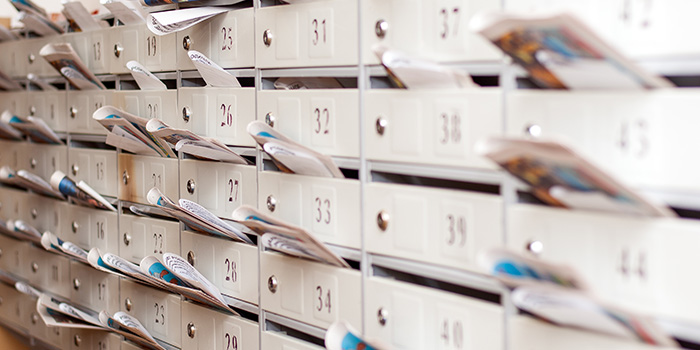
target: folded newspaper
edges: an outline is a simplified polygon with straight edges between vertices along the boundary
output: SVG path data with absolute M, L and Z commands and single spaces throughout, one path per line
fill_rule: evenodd
M 241 86 L 237 78 L 231 74 L 227 72 L 221 67 L 200 52 L 193 50 L 188 51 L 188 56 L 208 86 L 213 87 L 227 87 L 240 88 Z
M 374 350 L 389 349 L 389 347 L 365 340 L 361 336 L 348 322 L 342 321 L 337 321 L 330 325 L 330 326 L 326 332 L 324 343 L 327 350 L 353 350 L 357 349 Z
M 191 8 L 150 13 L 147 18 L 147 27 L 153 34 L 160 35 L 164 35 L 177 32 L 188 28 L 212 17 L 229 11 L 222 7 L 197 7 Z M 147 2 L 156 2 L 160 5 L 168 2 L 162 1 L 155 1 L 143 0 L 147 6 L 153 6 Z
M 177 204 L 162 193 L 159 189 L 154 187 L 148 192 L 147 197 L 148 201 L 173 217 L 187 225 L 190 229 L 216 236 L 229 238 L 238 241 L 253 244 L 253 242 L 246 236 L 245 232 L 251 232 L 246 226 L 233 222 L 226 222 L 196 203 L 185 199 L 179 199 Z
M 17 19 L 24 24 L 26 30 L 40 36 L 51 36 L 58 35 L 64 33 L 63 28 L 58 25 L 50 20 L 49 18 L 42 16 L 29 12 L 21 11 L 18 16 Z
M 45 232 L 41 238 L 41 246 L 48 251 L 69 257 L 77 260 L 88 265 L 88 251 L 85 250 L 73 243 L 62 240 L 55 235 L 49 232 Z
M 164 140 L 175 147 L 178 152 L 183 152 L 199 158 L 219 161 L 237 164 L 251 164 L 246 159 L 231 150 L 224 144 L 216 139 L 212 138 L 199 136 L 188 130 L 173 128 L 161 120 L 155 118 L 148 121 L 146 125 L 146 131 L 156 137 Z
M 18 141 L 23 139 L 23 133 L 17 129 L 12 126 L 7 120 L 12 120 L 13 115 L 8 110 L 4 110 L 0 116 L 0 138 L 8 140 Z
M 2 219 L 0 219 L 0 234 L 2 234 L 9 237 L 21 240 L 25 240 L 27 238 L 22 234 L 14 231 L 14 221 L 10 220 L 6 221 Z
M 163 139 L 152 134 L 148 131 L 146 126 L 149 120 L 144 118 L 139 117 L 112 106 L 105 106 L 93 112 L 93 119 L 97 121 L 110 132 L 107 138 L 106 143 L 115 147 L 123 149 L 136 154 L 151 155 L 172 158 L 176 158 L 176 155 Z
M 79 31 L 84 32 L 98 30 L 102 28 L 100 24 L 96 21 L 82 3 L 78 1 L 72 1 L 63 3 L 63 10 L 62 12 L 68 21 L 72 23 L 75 23 L 79 30 Z
M 0 70 L 0 89 L 1 89 L 9 91 L 16 91 L 23 90 L 23 88 L 21 84 L 14 80 L 4 72 Z
M 82 61 L 71 45 L 67 43 L 46 44 L 40 51 L 40 55 L 43 57 L 78 90 L 86 90 L 105 89 L 105 87 Z
M 126 66 L 130 71 L 132 76 L 138 85 L 141 90 L 158 91 L 162 91 L 167 90 L 167 86 L 158 78 L 146 68 L 137 61 L 131 61 L 127 62 Z
M 295 174 L 328 177 L 344 178 L 344 176 L 338 167 L 334 163 L 331 157 L 321 154 L 293 141 L 261 121 L 253 121 L 247 126 L 247 131 L 270 157 L 273 161 L 282 171 Z
M 135 317 L 123 312 L 118 312 L 111 316 L 104 311 L 98 312 L 89 309 L 76 306 L 46 294 L 41 294 L 37 301 L 36 309 L 45 324 L 50 327 L 56 327 L 110 331 L 118 334 L 133 342 L 150 349 L 165 350 L 165 347 L 151 335 Z
M 42 178 L 25 170 L 20 170 L 16 172 L 11 168 L 7 166 L 3 166 L 0 170 L 0 182 L 32 191 L 38 194 L 63 200 L 65 197 L 58 191 L 53 189 L 49 183 Z
M 30 116 L 23 118 L 14 115 L 7 110 L 2 113 L 0 117 L 1 122 L 25 134 L 33 141 L 37 143 L 52 144 L 57 144 L 62 145 L 63 143 L 56 133 L 41 119 L 36 117 Z M 4 132 L 11 132 L 7 128 L 3 127 Z
M 564 13 L 549 15 L 519 15 L 504 13 L 483 12 L 476 15 L 472 18 L 470 25 L 473 31 L 477 32 L 493 43 L 527 71 L 535 84 L 542 88 L 565 89 L 643 89 L 673 87 L 669 81 L 646 71 L 627 58 L 607 43 L 585 24 L 572 14 Z
M 310 233 L 302 228 L 292 225 L 286 223 L 263 213 L 252 207 L 247 205 L 243 205 L 235 210 L 232 214 L 233 220 L 245 225 L 253 231 L 260 235 L 264 247 L 293 256 L 299 257 L 321 262 L 340 267 L 350 267 L 346 261 L 329 249 L 319 240 Z
M 162 289 L 179 294 L 194 301 L 237 315 L 235 311 L 231 309 L 221 294 L 218 288 L 211 283 L 184 259 L 177 255 L 170 253 L 163 254 L 163 262 L 152 256 L 148 256 L 142 259 L 139 265 L 134 264 L 118 256 L 109 253 L 102 255 L 98 248 L 93 248 L 88 254 L 88 263 L 92 266 L 101 271 L 132 279 L 136 281 L 153 287 Z
M 400 88 L 411 89 L 463 89 L 477 87 L 470 75 L 464 71 L 443 66 L 434 62 L 411 57 L 402 52 L 390 49 L 383 46 L 375 46 L 374 51 L 387 71 L 388 76 L 395 85 Z
M 116 208 L 108 201 L 83 181 L 76 183 L 62 172 L 58 170 L 51 175 L 50 182 L 53 189 L 70 198 L 82 205 L 95 208 L 116 211 Z
M 476 147 L 477 153 L 488 157 L 514 176 L 531 186 L 533 194 L 549 205 L 568 208 L 658 217 L 674 217 L 675 213 L 667 207 L 653 203 L 615 179 L 571 149 L 557 142 L 526 140 L 510 138 L 491 138 L 477 143 Z
M 324 77 L 282 77 L 275 80 L 274 85 L 275 89 L 282 90 L 295 90 L 318 89 L 332 89 L 343 88 L 343 86 L 336 78 Z
M 27 240 L 36 244 L 41 244 L 41 239 L 42 235 L 37 229 L 25 222 L 21 220 L 10 220 L 5 223 L 7 228 L 15 238 L 22 240 Z
M 137 25 L 145 23 L 148 13 L 144 11 L 140 3 L 136 0 L 108 0 L 107 2 L 103 2 L 103 4 L 114 16 L 117 19 L 125 25 Z

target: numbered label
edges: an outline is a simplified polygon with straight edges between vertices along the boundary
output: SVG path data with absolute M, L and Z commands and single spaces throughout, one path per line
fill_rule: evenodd
M 155 35 L 151 35 L 146 37 L 146 51 L 147 57 L 155 57 L 157 54 L 157 50 L 158 46 L 156 37 Z
M 221 268 L 221 272 L 223 276 L 222 281 L 222 288 L 235 292 L 240 292 L 240 283 L 241 263 L 240 254 L 237 250 L 227 249 L 221 256 L 222 261 Z
M 454 201 L 444 201 L 441 203 L 440 216 L 440 240 L 441 250 L 444 255 L 458 258 L 471 257 L 471 253 L 473 249 L 471 242 L 473 234 L 471 227 L 473 227 L 473 222 L 472 209 L 470 205 Z
M 165 245 L 166 232 L 164 228 L 156 226 L 152 227 L 153 232 L 151 236 L 152 238 L 152 254 L 163 254 Z
M 220 350 L 238 350 L 241 343 L 242 332 L 240 326 L 237 325 L 230 322 L 224 322 L 223 327 L 223 341 Z
M 236 133 L 235 134 L 237 123 L 237 99 L 235 95 L 228 94 L 226 95 L 221 95 L 217 96 L 217 115 L 215 120 L 216 130 L 216 135 L 225 138 L 235 137 Z
M 338 306 L 336 304 L 338 301 L 337 292 L 338 294 L 338 286 L 337 277 L 333 275 L 320 272 L 315 272 L 313 289 L 311 292 L 313 295 L 312 301 L 313 313 L 314 318 L 328 322 L 333 322 L 336 318 Z
M 463 102 L 446 102 L 437 104 L 434 114 L 435 140 L 435 150 L 438 155 L 451 156 L 462 156 L 468 146 L 466 131 L 467 130 L 466 107 Z
M 333 57 L 334 44 L 333 35 L 334 27 L 333 10 L 329 8 L 318 8 L 309 11 L 308 23 L 309 27 L 309 42 L 308 47 L 309 53 L 309 57 L 314 58 L 328 58 Z
M 167 326 L 166 325 L 166 308 L 165 303 L 161 302 L 155 302 L 154 304 L 153 302 L 154 316 L 154 324 L 163 327 Z
M 105 220 L 103 219 L 98 219 L 95 223 L 96 234 L 96 238 L 99 240 L 104 241 L 105 237 Z
M 98 301 L 102 301 L 106 300 L 107 288 L 106 283 L 104 282 L 98 282 L 97 284 L 96 282 L 97 290 L 97 295 Z
M 426 38 L 428 45 L 434 45 L 440 52 L 463 52 L 465 48 L 465 39 L 468 32 L 467 22 L 468 18 L 467 8 L 463 7 L 467 2 L 456 0 L 437 0 L 433 8 L 431 16 L 435 18 L 434 36 Z
M 312 228 L 315 233 L 320 233 L 328 235 L 334 235 L 337 219 L 336 215 L 338 202 L 336 196 L 336 189 L 329 186 L 320 186 L 314 185 L 311 189 L 311 196 Z
M 242 174 L 238 171 L 229 170 L 224 177 L 223 191 L 222 196 L 224 203 L 224 207 L 227 212 L 230 212 L 239 207 L 243 203 L 242 198 L 243 185 L 242 182 Z
M 335 147 L 336 143 L 335 139 L 336 121 L 335 101 L 331 98 L 312 98 L 310 114 L 311 118 L 310 128 L 311 134 L 311 144 L 315 146 L 330 147 Z
M 222 26 L 220 32 L 221 43 L 220 50 L 223 52 L 228 51 L 232 51 L 234 47 L 235 32 L 232 27 L 228 26 Z
M 468 330 L 467 325 L 467 319 L 465 316 L 465 311 L 452 305 L 448 305 L 440 304 L 438 307 L 438 330 L 437 334 L 440 338 L 434 343 L 439 344 L 439 349 L 444 350 L 452 350 L 469 349 L 465 332 Z
M 165 175 L 164 177 L 165 168 L 163 164 L 151 164 L 151 171 L 147 178 L 144 182 L 146 188 L 145 188 L 143 193 L 146 194 L 151 188 L 156 187 L 162 191 L 164 191 Z

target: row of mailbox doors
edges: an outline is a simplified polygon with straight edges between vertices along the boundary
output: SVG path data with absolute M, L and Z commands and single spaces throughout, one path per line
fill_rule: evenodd
M 331 0 L 312 3 L 233 10 L 175 34 L 160 36 L 152 34 L 144 25 L 119 26 L 85 33 L 72 33 L 60 36 L 58 40 L 71 43 L 88 67 L 97 74 L 111 73 L 116 74 L 127 73 L 125 62 L 137 60 L 153 71 L 192 70 L 193 66 L 185 53 L 189 50 L 200 51 L 225 68 L 265 68 L 349 66 L 358 64 L 358 41 L 361 37 L 364 46 L 362 64 L 378 64 L 371 48 L 378 44 L 441 61 L 498 61 L 501 56 L 497 49 L 484 39 L 469 30 L 469 21 L 477 12 L 501 10 L 534 14 L 559 10 L 572 12 L 584 19 L 596 32 L 624 53 L 635 58 L 681 57 L 700 53 L 700 45 L 670 38 L 679 38 L 697 25 L 690 14 L 699 6 L 691 0 L 679 0 L 650 3 L 624 0 L 587 2 L 542 0 L 508 1 L 486 0 L 401 1 L 363 0 L 358 8 L 358 0 Z M 0 69 L 17 77 L 23 77 L 30 73 L 46 76 L 58 75 L 38 54 L 45 43 L 57 41 L 55 37 L 22 40 L 0 44 L 0 48 L 7 53 L 0 61 Z

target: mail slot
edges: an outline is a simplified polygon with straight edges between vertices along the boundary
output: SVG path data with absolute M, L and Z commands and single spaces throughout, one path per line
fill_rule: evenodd
M 125 279 L 120 279 L 121 310 L 138 319 L 141 323 L 152 336 L 176 347 L 181 347 L 181 342 L 183 335 L 180 330 L 181 326 L 181 301 L 180 296 L 132 282 Z
M 204 307 L 199 306 L 189 302 L 182 302 L 182 324 L 179 330 L 183 333 L 182 340 L 183 349 L 203 350 L 208 349 L 259 349 L 259 327 L 257 323 L 242 318 Z
M 154 256 L 161 259 L 163 254 L 167 252 L 176 253 L 180 252 L 180 225 L 177 221 L 165 220 L 123 214 L 119 216 L 119 223 L 120 233 L 118 237 L 119 249 L 119 256 L 134 263 L 138 264 L 145 256 Z
M 260 8 L 256 11 L 255 28 L 256 68 L 272 68 L 295 67 L 356 65 L 358 61 L 357 47 L 358 39 L 358 6 L 357 1 L 334 0 L 321 3 L 296 4 L 287 6 L 272 6 Z
M 138 203 L 149 204 L 146 197 L 147 193 L 154 187 L 158 188 L 167 196 L 174 200 L 178 200 L 178 160 L 173 158 L 165 158 L 133 155 L 124 153 L 118 154 L 118 167 L 119 199 Z
M 91 266 L 75 261 L 70 261 L 70 298 L 74 303 L 95 311 L 99 311 L 106 310 L 110 315 L 120 310 L 119 299 L 119 276 L 96 270 Z
M 262 333 L 261 342 L 261 349 L 278 350 L 285 350 L 289 349 L 304 350 L 321 350 L 326 348 L 310 343 L 288 336 L 286 336 L 280 333 L 267 331 Z
M 20 111 L 19 116 L 31 116 L 42 119 L 50 128 L 56 132 L 63 132 L 67 131 L 66 110 L 66 91 L 31 91 L 27 93 L 29 106 L 26 111 Z
M 180 165 L 180 191 L 181 197 L 198 203 L 219 217 L 230 217 L 233 211 L 241 205 L 246 204 L 256 206 L 256 170 L 255 166 L 238 165 L 216 162 L 193 160 L 181 160 Z
M 194 50 L 202 53 L 223 68 L 240 68 L 253 67 L 255 63 L 254 56 L 255 52 L 254 45 L 254 8 L 246 8 L 229 11 L 224 13 L 177 33 L 177 65 L 180 70 L 191 70 L 196 69 L 187 55 L 189 50 Z
M 187 259 L 191 264 L 220 290 L 222 294 L 246 301 L 258 305 L 258 269 L 257 250 L 255 246 L 219 238 L 205 236 L 200 234 L 183 231 L 181 235 L 181 256 Z
M 246 131 L 247 125 L 255 119 L 255 88 L 214 88 L 210 87 L 198 88 L 184 87 L 178 90 L 178 109 L 182 117 L 174 126 L 187 129 L 199 135 L 214 138 L 228 145 L 245 146 L 255 146 L 255 142 Z
M 265 252 L 261 254 L 260 282 L 261 294 L 261 307 L 267 311 L 294 319 L 315 326 L 325 328 L 337 320 L 344 320 L 358 327 L 361 323 L 360 296 L 360 272 L 350 269 L 340 268 L 287 256 L 276 253 Z
M 368 64 L 380 64 L 373 50 L 373 46 L 380 45 L 416 56 L 443 62 L 492 61 L 500 60 L 502 56 L 499 50 L 484 38 L 469 29 L 469 24 L 475 13 L 497 11 L 501 9 L 501 2 L 492 0 L 471 1 L 467 0 L 440 1 L 420 0 L 408 3 L 399 0 L 371 0 L 363 3 L 362 28 L 364 62 Z
M 359 227 L 360 223 L 360 181 L 350 179 L 320 178 L 309 176 L 294 175 L 277 172 L 261 172 L 258 177 L 260 182 L 258 204 L 260 210 L 291 224 L 299 226 L 309 231 L 322 241 L 359 249 L 360 245 Z M 268 205 L 271 201 L 277 204 L 273 206 Z
M 119 250 L 118 220 L 116 212 L 99 209 L 95 209 L 77 205 L 66 204 L 61 207 L 61 224 L 60 229 L 55 232 L 62 239 L 76 244 L 84 249 L 99 248 L 102 253 L 110 253 L 117 254 Z
M 349 157 L 359 157 L 359 146 L 358 91 L 354 89 L 324 89 L 320 90 L 306 90 L 284 91 L 267 90 L 259 91 L 257 96 L 258 106 L 258 120 L 274 120 L 274 128 L 293 140 L 321 153 L 334 156 Z
M 67 92 L 67 103 L 65 110 L 68 130 L 72 133 L 81 134 L 106 134 L 107 132 L 104 127 L 92 118 L 92 116 L 96 110 L 104 106 L 113 105 L 113 94 L 114 90 L 106 90 L 76 91 L 72 90 Z
M 365 127 L 367 158 L 374 160 L 420 164 L 431 164 L 458 167 L 494 169 L 493 163 L 475 154 L 474 145 L 481 139 L 500 135 L 502 128 L 502 94 L 498 89 L 483 88 L 474 90 L 428 91 L 410 91 L 389 89 L 373 90 L 367 91 L 365 106 Z
M 500 305 L 429 288 L 373 276 L 366 284 L 365 314 L 366 336 L 370 339 L 380 339 L 396 348 L 411 349 L 441 348 L 446 349 L 505 349 L 504 310 Z

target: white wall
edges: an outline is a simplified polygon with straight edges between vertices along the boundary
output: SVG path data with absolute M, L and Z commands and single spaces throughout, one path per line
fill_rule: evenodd
M 33 0 L 33 2 L 42 7 L 46 9 L 49 13 L 60 12 L 63 6 L 61 0 Z M 11 4 L 9 0 L 0 0 L 0 17 L 16 17 L 17 12 Z M 89 11 L 92 11 L 99 8 L 100 4 L 100 0 L 78 0 L 82 2 Z

